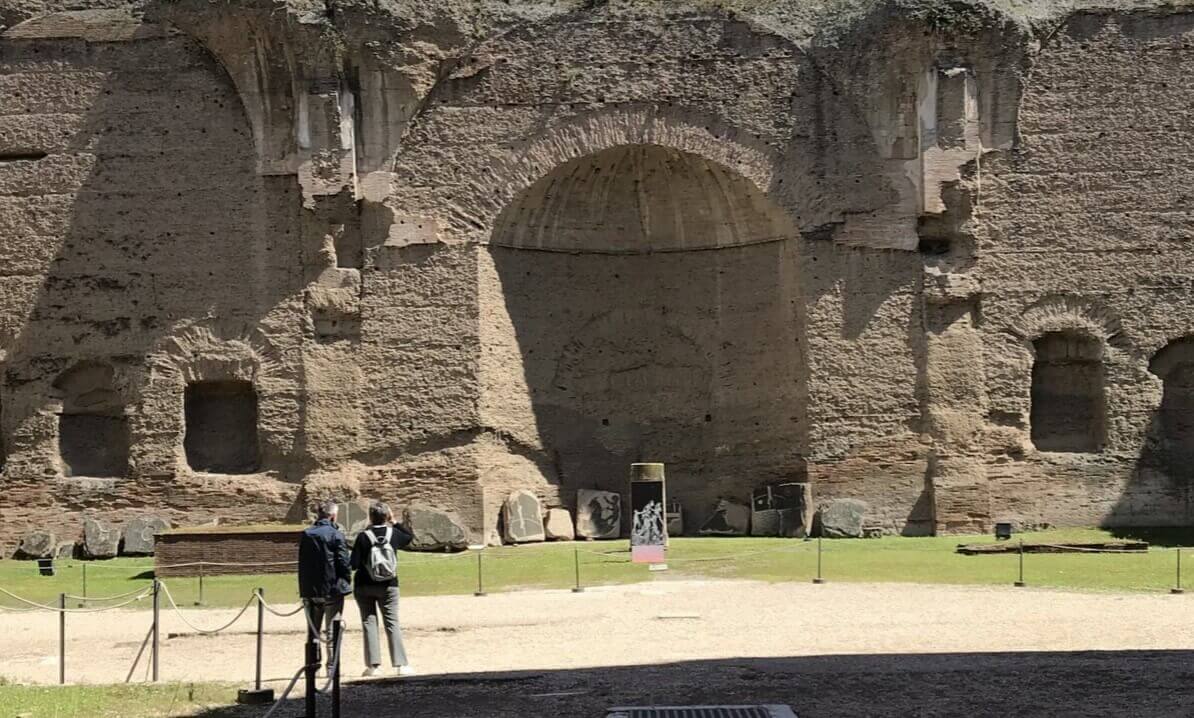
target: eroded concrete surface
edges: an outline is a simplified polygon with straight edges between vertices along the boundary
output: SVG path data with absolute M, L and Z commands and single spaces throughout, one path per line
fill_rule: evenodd
M 986 5 L 937 2 L 401 2 L 7 2 L 0 5 L 0 433 L 3 448 L 0 541 L 8 553 L 25 530 L 91 512 L 119 519 L 155 509 L 179 523 L 297 518 L 313 496 L 358 494 L 452 510 L 479 541 L 496 534 L 500 503 L 511 489 L 532 489 L 548 504 L 572 506 L 578 487 L 624 490 L 629 461 L 665 461 L 672 495 L 696 522 L 719 495 L 744 499 L 764 481 L 809 478 L 818 498 L 861 497 L 883 530 L 916 534 L 984 530 L 996 519 L 1029 525 L 1169 525 L 1189 523 L 1194 391 L 1191 286 L 1187 109 L 1194 94 L 1194 15 L 1181 6 Z

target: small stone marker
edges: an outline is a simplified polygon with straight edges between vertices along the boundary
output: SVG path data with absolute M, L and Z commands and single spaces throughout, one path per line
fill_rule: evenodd
M 747 536 L 750 518 L 750 507 L 729 499 L 722 498 L 718 501 L 709 517 L 701 527 L 698 532 L 703 535 Z
M 620 522 L 621 518 L 621 497 L 619 493 L 595 490 L 579 489 L 577 501 L 576 531 L 577 537 L 593 539 L 617 539 L 621 534 Z
M 89 517 L 84 519 L 83 557 L 91 559 L 104 559 L 117 557 L 121 536 L 120 531 L 114 525 L 102 520 Z
M 510 494 L 503 506 L 504 538 L 511 543 L 522 543 L 544 541 L 546 536 L 542 518 L 542 509 L 538 496 L 527 490 L 520 490 Z
M 784 483 L 763 485 L 752 494 L 751 536 L 803 537 L 811 533 L 812 512 L 810 483 L 802 482 Z
M 666 514 L 667 534 L 669 538 L 679 536 L 683 536 L 684 532 L 683 510 L 679 500 L 669 499 L 668 509 Z
M 59 541 L 54 533 L 38 531 L 28 534 L 23 537 L 14 558 L 32 560 L 37 559 L 54 558 Z
M 575 538 L 572 518 L 570 512 L 563 508 L 552 508 L 547 511 L 544 523 L 545 532 L 547 540 L 562 540 L 569 541 Z
M 466 531 L 455 518 L 445 512 L 423 507 L 410 507 L 403 511 L 403 526 L 413 534 L 414 538 L 407 548 L 417 551 L 460 551 L 469 547 Z
M 819 514 L 821 535 L 827 538 L 863 538 L 863 531 L 864 517 L 868 507 L 865 502 L 855 499 L 833 499 L 822 505 Z
M 168 521 L 160 517 L 151 515 L 133 518 L 124 528 L 123 537 L 122 554 L 131 556 L 150 555 L 154 554 L 154 541 L 157 534 L 172 527 Z
M 362 501 L 351 501 L 338 504 L 337 522 L 350 544 L 359 533 L 370 525 L 368 510 L 368 502 Z

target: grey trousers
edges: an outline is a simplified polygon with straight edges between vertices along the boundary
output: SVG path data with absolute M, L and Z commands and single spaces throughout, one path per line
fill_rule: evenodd
M 380 614 L 388 643 L 391 662 L 394 667 L 408 665 L 408 661 L 402 641 L 398 619 L 399 587 L 377 586 L 356 586 L 354 596 L 360 610 L 364 635 L 365 665 L 375 667 L 380 666 L 381 662 L 378 629 L 378 614 Z

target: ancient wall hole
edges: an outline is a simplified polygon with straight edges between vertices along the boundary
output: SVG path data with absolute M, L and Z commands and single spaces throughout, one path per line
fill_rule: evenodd
M 260 464 L 257 428 L 258 402 L 256 391 L 250 381 L 202 381 L 189 384 L 185 391 L 185 427 L 184 448 L 188 465 L 195 471 L 229 474 L 244 474 L 256 472 Z
M 114 370 L 106 364 L 87 362 L 76 366 L 60 375 L 52 385 L 62 401 L 58 424 L 58 449 L 63 474 L 67 476 L 108 477 L 122 477 L 127 474 L 130 442 L 128 424 L 121 395 L 114 388 Z
M 1163 394 L 1157 417 L 1162 463 L 1170 476 L 1183 476 L 1187 478 L 1194 476 L 1194 338 L 1186 338 L 1172 342 L 1156 354 L 1149 368 L 1163 380 Z
M 1030 423 L 1032 441 L 1038 450 L 1053 452 L 1091 453 L 1101 451 L 1105 443 L 1106 425 L 1103 355 L 1103 344 L 1095 338 L 1068 332 L 1050 332 L 1034 341 L 1035 359 L 1032 370 Z

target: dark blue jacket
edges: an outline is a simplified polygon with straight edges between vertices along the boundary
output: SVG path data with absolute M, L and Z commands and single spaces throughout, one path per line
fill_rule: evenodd
M 302 598 L 333 598 L 351 593 L 349 555 L 349 548 L 342 532 L 327 519 L 320 519 L 302 533 L 300 540 L 298 564 L 299 593 Z

